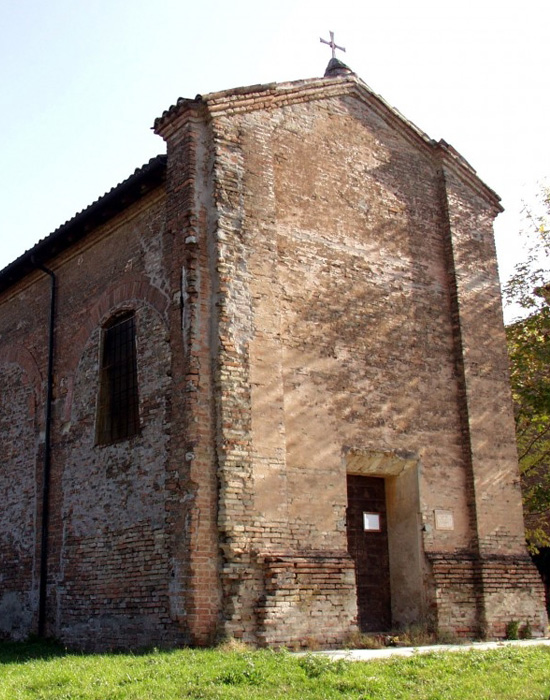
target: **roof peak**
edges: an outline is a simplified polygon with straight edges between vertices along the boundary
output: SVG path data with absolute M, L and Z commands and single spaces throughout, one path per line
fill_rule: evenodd
M 345 63 L 334 57 L 329 61 L 323 77 L 333 77 L 343 75 L 356 75 Z

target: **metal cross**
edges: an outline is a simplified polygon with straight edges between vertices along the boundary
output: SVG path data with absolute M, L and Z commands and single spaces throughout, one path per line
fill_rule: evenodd
M 330 46 L 332 50 L 332 57 L 334 60 L 335 56 L 335 53 L 336 49 L 340 50 L 344 52 L 347 50 L 343 47 L 336 45 L 335 41 L 334 40 L 334 33 L 331 31 L 329 32 L 330 36 L 330 41 L 325 40 L 321 38 L 320 37 L 320 42 L 326 44 Z

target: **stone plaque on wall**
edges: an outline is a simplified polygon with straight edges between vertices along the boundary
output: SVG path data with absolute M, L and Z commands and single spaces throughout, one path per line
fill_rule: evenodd
M 454 530 L 454 520 L 452 511 L 446 510 L 435 510 L 435 528 L 438 530 L 447 530 L 449 531 Z

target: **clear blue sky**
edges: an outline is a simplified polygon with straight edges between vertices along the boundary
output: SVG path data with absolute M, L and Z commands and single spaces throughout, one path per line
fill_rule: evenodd
M 318 40 L 332 29 L 347 52 L 340 57 L 374 90 L 435 139 L 444 138 L 463 154 L 487 183 L 501 195 L 507 212 L 497 219 L 496 232 L 502 273 L 505 277 L 519 252 L 516 234 L 521 199 L 534 197 L 538 180 L 550 175 L 548 48 L 549 5 L 531 0 L 515 3 L 490 0 L 380 0 L 376 3 L 357 0 L 280 0 L 270 3 L 247 0 L 154 0 L 48 0 L 12 0 L 0 6 L 0 64 L 2 68 L 0 123 L 0 269 L 130 174 L 136 168 L 164 149 L 164 143 L 149 130 L 154 120 L 179 97 L 245 85 L 322 76 L 331 51 Z

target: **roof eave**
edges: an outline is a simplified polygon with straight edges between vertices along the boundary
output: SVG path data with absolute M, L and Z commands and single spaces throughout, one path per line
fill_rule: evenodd
M 0 271 L 0 294 L 6 290 L 37 268 L 37 264 L 43 264 L 78 241 L 82 239 L 98 226 L 106 222 L 164 182 L 166 173 L 166 155 L 159 155 L 137 170 L 128 178 L 101 197 L 38 243 L 6 267 Z

